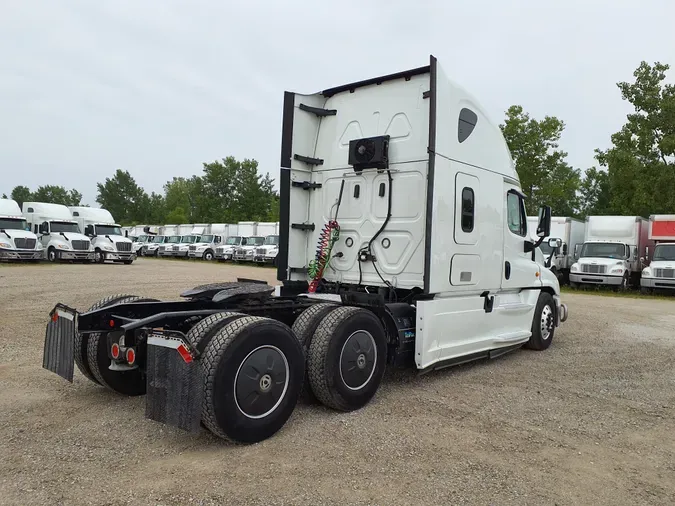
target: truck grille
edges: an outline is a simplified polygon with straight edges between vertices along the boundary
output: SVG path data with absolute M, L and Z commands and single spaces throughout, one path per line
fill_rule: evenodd
M 159 250 L 161 251 L 165 251 L 166 250 L 166 246 L 159 246 Z
M 14 241 L 17 249 L 34 249 L 36 245 L 36 239 L 28 238 L 15 238 Z
M 117 251 L 124 252 L 130 252 L 131 250 L 132 243 L 122 242 L 118 242 L 116 243 Z
M 655 269 L 655 277 L 664 278 L 675 278 L 675 269 L 668 269 L 658 268 L 660 269 Z
M 194 246 L 189 246 L 189 250 L 192 251 L 196 251 L 196 249 L 197 247 L 193 245 Z
M 256 254 L 259 255 L 264 255 L 265 253 L 265 249 L 263 248 L 257 248 L 256 250 Z
M 90 242 L 85 240 L 73 240 L 72 242 L 72 246 L 74 250 L 82 250 L 84 251 L 89 250 L 90 244 Z
M 223 253 L 224 251 L 224 247 L 217 247 L 216 250 L 217 253 Z
M 596 265 L 584 264 L 583 263 L 581 271 L 585 273 L 602 274 L 606 273 L 606 266 L 600 265 Z

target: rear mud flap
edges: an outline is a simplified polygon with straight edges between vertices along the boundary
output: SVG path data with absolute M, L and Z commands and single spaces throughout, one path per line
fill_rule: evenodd
M 145 414 L 147 418 L 191 432 L 198 432 L 200 427 L 203 396 L 203 380 L 201 364 L 190 356 L 187 362 L 184 357 L 189 348 L 185 342 L 179 338 L 169 337 L 163 334 L 152 333 L 148 339 L 146 368 L 147 382 L 146 405 Z M 183 355 L 178 350 L 182 346 Z
M 74 367 L 74 345 L 77 311 L 61 304 L 57 304 L 54 309 L 50 312 L 50 320 L 46 329 L 43 357 L 43 368 L 55 373 L 70 382 L 73 383 Z

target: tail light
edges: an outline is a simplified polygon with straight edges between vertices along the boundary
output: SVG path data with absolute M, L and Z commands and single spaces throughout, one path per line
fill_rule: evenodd
M 135 355 L 135 350 L 132 348 L 128 348 L 126 351 L 126 360 L 130 366 L 134 364 L 136 356 Z
M 120 349 L 118 343 L 113 343 L 111 347 L 111 354 L 113 358 L 114 359 L 118 359 L 120 355 Z

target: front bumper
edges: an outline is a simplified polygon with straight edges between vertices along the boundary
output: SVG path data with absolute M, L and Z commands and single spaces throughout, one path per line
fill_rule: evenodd
M 641 287 L 645 288 L 656 289 L 671 289 L 675 290 L 675 279 L 669 278 L 651 278 L 641 277 Z
M 91 251 L 91 252 L 67 251 L 62 250 L 58 250 L 59 252 L 59 258 L 65 260 L 95 260 L 95 252 Z
M 218 260 L 232 260 L 232 253 L 218 252 L 217 250 L 214 256 Z
M 39 260 L 44 258 L 44 250 L 0 250 L 0 260 Z
M 569 278 L 571 283 L 605 285 L 618 286 L 622 284 L 623 280 L 623 275 L 592 274 L 575 272 L 577 273 L 570 273 Z
M 271 256 L 256 255 L 255 257 L 254 255 L 253 261 L 257 263 L 274 263 L 276 257 L 274 256 L 269 257 Z
M 105 257 L 106 260 L 115 261 L 130 261 L 136 260 L 137 256 L 135 253 L 125 252 L 110 252 L 104 251 Z

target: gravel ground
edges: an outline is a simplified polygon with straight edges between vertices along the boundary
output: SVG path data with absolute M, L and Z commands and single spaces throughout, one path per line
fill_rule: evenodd
M 272 438 L 252 446 L 231 446 L 204 432 L 196 436 L 144 419 L 144 398 L 122 398 L 90 383 L 77 371 L 72 385 L 41 368 L 44 331 L 49 311 L 58 300 L 81 309 L 109 294 L 119 292 L 174 299 L 181 290 L 206 282 L 255 276 L 275 283 L 273 269 L 188 262 L 141 259 L 132 265 L 64 265 L 0 266 L 0 504 L 162 504 L 534 504 L 675 504 L 675 336 L 675 302 L 565 294 L 572 316 L 557 332 L 552 347 L 546 352 L 519 351 L 498 359 L 448 369 L 417 378 L 413 371 L 390 371 L 373 402 L 358 412 L 343 414 L 312 405 L 300 404 L 285 427 Z

